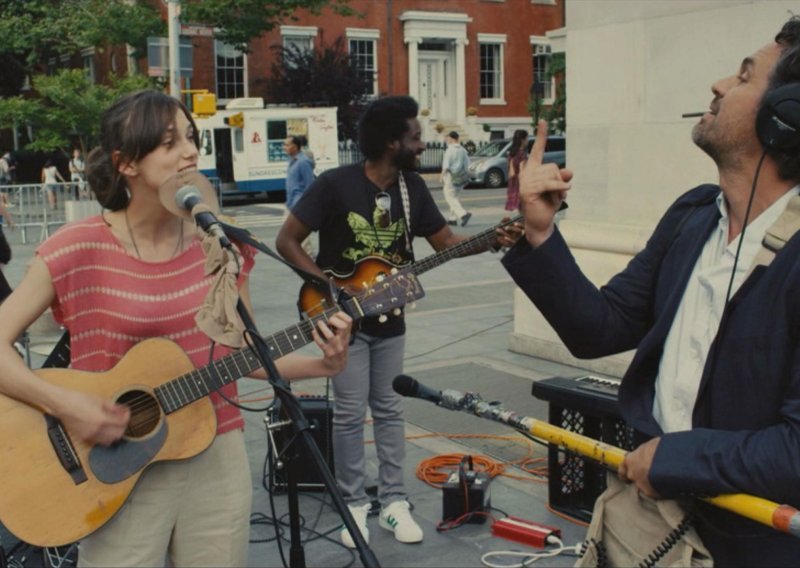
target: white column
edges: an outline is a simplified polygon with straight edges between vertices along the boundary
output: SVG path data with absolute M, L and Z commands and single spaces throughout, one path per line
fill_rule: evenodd
M 455 40 L 455 55 L 456 59 L 455 64 L 456 112 L 456 120 L 460 123 L 465 122 L 466 112 L 466 81 L 465 58 L 465 45 L 469 42 L 464 38 L 459 38 Z
M 170 95 L 175 98 L 181 99 L 180 86 L 179 47 L 180 25 L 179 27 L 180 0 L 168 0 L 168 40 L 169 62 L 169 83 Z
M 421 40 L 414 38 L 405 40 L 408 46 L 408 68 L 409 72 L 408 79 L 409 84 L 408 89 L 408 94 L 413 98 L 419 102 L 419 90 L 418 51 L 418 45 Z

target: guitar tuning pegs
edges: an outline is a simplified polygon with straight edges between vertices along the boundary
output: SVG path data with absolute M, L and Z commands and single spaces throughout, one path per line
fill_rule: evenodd
M 375 278 L 376 282 L 382 282 L 385 280 L 385 276 L 382 274 L 378 274 Z
M 388 319 L 387 315 L 385 314 L 381 314 L 378 319 L 379 322 L 381 323 L 385 323 Z
M 401 314 L 401 309 L 399 308 L 395 308 L 392 313 L 396 316 L 400 316 Z
M 399 272 L 397 268 L 393 267 L 392 267 L 390 271 L 390 274 L 394 275 L 398 273 Z

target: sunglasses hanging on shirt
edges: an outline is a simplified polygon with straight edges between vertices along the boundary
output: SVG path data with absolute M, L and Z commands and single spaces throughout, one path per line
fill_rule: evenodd
M 385 192 L 379 192 L 376 196 L 376 204 L 375 223 L 378 228 L 387 228 L 391 223 L 391 198 L 389 194 Z

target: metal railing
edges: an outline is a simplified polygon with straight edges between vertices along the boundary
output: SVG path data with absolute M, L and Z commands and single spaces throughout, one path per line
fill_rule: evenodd
M 7 196 L 8 208 L 16 227 L 20 229 L 23 245 L 29 241 L 28 231 L 38 231 L 38 242 L 44 241 L 52 231 L 67 222 L 99 213 L 101 208 L 86 185 L 73 182 L 53 184 L 21 184 L 0 186 L 0 194 Z
M 424 172 L 436 172 L 441 171 L 442 161 L 446 147 L 445 143 L 433 142 L 426 143 L 426 148 L 420 157 L 420 166 L 419 171 Z M 361 152 L 355 142 L 339 142 L 339 161 L 340 165 L 346 165 L 360 162 L 363 158 Z

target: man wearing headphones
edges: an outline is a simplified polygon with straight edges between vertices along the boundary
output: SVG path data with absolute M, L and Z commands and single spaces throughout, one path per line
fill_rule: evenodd
M 800 17 L 791 17 L 773 41 L 742 61 L 735 74 L 713 83 L 711 106 L 693 129 L 693 142 L 717 163 L 719 184 L 704 184 L 682 195 L 665 214 L 646 246 L 625 269 L 599 290 L 582 274 L 553 220 L 570 187 L 572 172 L 541 162 L 548 129 L 540 122 L 531 158 L 521 174 L 521 206 L 525 219 L 525 235 L 502 260 L 510 274 L 541 311 L 576 357 L 593 358 L 637 348 L 618 392 L 624 416 L 643 443 L 627 456 L 618 474 L 648 496 L 670 498 L 743 492 L 800 507 L 800 235 L 794 234 L 766 265 L 758 263 L 765 234 L 772 231 L 798 193 L 800 178 L 800 132 L 795 132 L 776 149 L 761 141 L 755 127 L 774 124 L 769 109 L 759 115 L 765 95 L 786 84 L 800 106 Z M 718 565 L 757 566 L 792 566 L 800 559 L 800 540 L 701 502 L 697 501 L 695 527 Z

